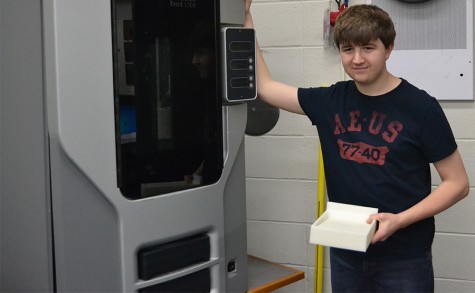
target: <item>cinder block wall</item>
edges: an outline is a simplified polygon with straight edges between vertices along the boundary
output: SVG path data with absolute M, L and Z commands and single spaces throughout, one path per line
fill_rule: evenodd
M 281 111 L 279 122 L 271 132 L 259 137 L 246 136 L 246 147 L 248 246 L 249 253 L 266 259 L 298 268 L 306 273 L 306 279 L 278 291 L 281 292 L 313 292 L 315 255 L 315 247 L 308 244 L 310 224 L 316 220 L 318 136 L 307 117 Z M 271 73 L 275 79 L 297 86 L 311 86 L 328 85 L 345 78 L 336 48 L 324 46 L 322 39 L 323 12 L 329 7 L 330 1 L 254 0 L 252 9 L 258 40 Z M 437 216 L 436 221 L 437 232 L 433 249 L 436 280 L 436 292 L 475 292 L 475 185 L 475 102 L 443 102 L 442 106 L 453 128 L 471 183 L 470 196 L 451 209 Z M 326 250 L 324 265 L 324 292 L 331 292 L 328 255 Z M 436 171 L 432 168 L 434 186 L 441 182 Z M 364 0 L 351 0 L 350 5 L 364 3 Z

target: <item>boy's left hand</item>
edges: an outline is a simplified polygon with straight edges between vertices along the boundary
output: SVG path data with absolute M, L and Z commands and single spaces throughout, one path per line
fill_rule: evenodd
M 378 221 L 378 228 L 373 237 L 371 243 L 373 244 L 380 241 L 384 241 L 401 228 L 399 219 L 398 215 L 390 213 L 379 213 L 370 216 L 367 221 L 368 224 L 372 223 L 374 220 Z

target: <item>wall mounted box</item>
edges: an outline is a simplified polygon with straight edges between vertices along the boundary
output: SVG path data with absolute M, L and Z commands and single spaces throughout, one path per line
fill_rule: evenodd
M 326 211 L 312 224 L 310 234 L 310 243 L 364 252 L 369 245 L 376 229 L 376 220 L 369 224 L 366 223 L 369 216 L 378 212 L 378 208 L 371 208 L 353 205 L 328 202 Z
M 440 100 L 474 100 L 474 40 L 473 36 L 474 28 L 473 16 L 474 12 L 473 0 L 431 1 L 420 3 L 404 3 L 404 1 L 366 0 L 366 4 L 374 4 L 388 12 L 394 23 L 397 33 L 394 49 L 387 63 L 389 71 L 396 76 L 404 78 L 418 87 L 425 90 L 431 95 Z

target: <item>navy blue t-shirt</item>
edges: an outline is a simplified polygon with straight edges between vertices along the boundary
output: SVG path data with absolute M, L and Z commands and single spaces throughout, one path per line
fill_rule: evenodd
M 354 81 L 339 82 L 329 87 L 298 89 L 298 96 L 301 107 L 318 130 L 324 160 L 328 197 L 330 201 L 378 208 L 380 212 L 398 213 L 411 207 L 426 197 L 431 191 L 431 180 L 429 163 L 437 162 L 452 154 L 457 147 L 451 128 L 437 100 L 403 79 L 395 89 L 381 96 L 367 96 L 359 92 Z M 369 246 L 367 256 L 382 259 L 391 259 L 415 257 L 430 249 L 435 232 L 433 216 L 400 230 L 385 241 Z

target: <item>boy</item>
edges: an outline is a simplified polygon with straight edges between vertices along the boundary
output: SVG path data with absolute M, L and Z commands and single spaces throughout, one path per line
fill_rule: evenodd
M 270 105 L 295 113 L 307 115 L 318 131 L 325 163 L 329 201 L 379 208 L 379 213 L 368 218 L 368 223 L 377 220 L 379 226 L 366 253 L 357 252 L 334 248 L 330 248 L 332 287 L 333 292 L 434 292 L 431 247 L 435 231 L 434 216 L 464 198 L 469 193 L 469 182 L 452 132 L 439 103 L 425 92 L 416 88 L 407 81 L 388 72 L 386 64 L 394 46 L 395 32 L 393 23 L 388 14 L 376 6 L 368 5 L 357 5 L 348 7 L 337 19 L 334 29 L 334 39 L 339 51 L 343 67 L 352 80 L 337 83 L 327 88 L 297 88 L 272 80 L 259 48 L 257 58 L 257 87 L 259 97 Z M 434 164 L 443 182 L 431 192 L 430 163 Z M 250 10 L 251 0 L 246 0 L 246 27 L 254 27 Z

